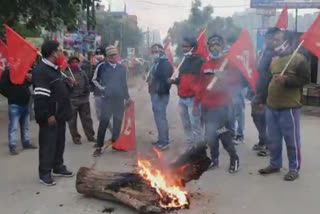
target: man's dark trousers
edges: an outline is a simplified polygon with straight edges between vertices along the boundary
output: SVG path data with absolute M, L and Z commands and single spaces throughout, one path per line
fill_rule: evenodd
M 103 147 L 104 143 L 105 136 L 107 128 L 108 128 L 111 117 L 113 118 L 113 124 L 112 137 L 111 141 L 115 143 L 118 139 L 120 135 L 122 123 L 123 118 L 125 109 L 124 100 L 125 99 L 117 98 L 104 98 L 102 102 L 102 109 L 100 118 L 100 122 L 98 132 L 97 142 L 99 147 Z
M 57 121 L 56 125 L 40 125 L 39 138 L 39 172 L 40 176 L 45 176 L 52 173 L 50 172 L 53 170 L 62 168 L 64 162 L 63 157 L 65 146 L 65 139 L 66 123 L 65 121 L 61 122 Z

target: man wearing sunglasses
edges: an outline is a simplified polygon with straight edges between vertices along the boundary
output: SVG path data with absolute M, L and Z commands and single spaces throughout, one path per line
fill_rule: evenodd
M 102 154 L 102 148 L 104 144 L 104 141 L 107 128 L 108 128 L 111 117 L 113 118 L 112 143 L 116 142 L 120 135 L 123 117 L 124 116 L 125 108 L 130 102 L 130 100 L 127 83 L 127 76 L 126 78 L 127 71 L 125 67 L 120 64 L 120 56 L 118 51 L 115 46 L 108 46 L 106 49 L 106 63 L 102 64 L 100 69 L 104 70 L 100 74 L 99 89 L 101 90 L 102 98 L 100 122 L 98 131 L 97 144 L 97 148 L 92 156 L 97 157 Z

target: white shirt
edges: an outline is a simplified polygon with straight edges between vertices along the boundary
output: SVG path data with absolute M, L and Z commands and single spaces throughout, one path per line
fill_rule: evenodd
M 54 69 L 58 70 L 59 66 L 58 66 L 54 64 L 48 60 L 44 58 L 42 58 L 42 62 L 49 66 L 54 68 Z

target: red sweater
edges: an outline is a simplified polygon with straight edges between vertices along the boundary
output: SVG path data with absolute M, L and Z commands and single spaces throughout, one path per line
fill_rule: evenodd
M 226 67 L 225 71 L 223 71 L 223 76 L 218 79 L 211 91 L 207 91 L 207 87 L 214 77 L 214 74 L 205 74 L 207 70 L 214 70 L 219 69 L 224 59 L 219 60 L 211 60 L 203 64 L 201 71 L 200 78 L 196 87 L 195 106 L 197 106 L 200 102 L 204 108 L 209 109 L 216 109 L 230 105 L 232 102 L 232 92 L 234 87 L 235 89 L 237 85 L 240 84 L 240 76 L 238 71 L 234 67 L 229 64 Z

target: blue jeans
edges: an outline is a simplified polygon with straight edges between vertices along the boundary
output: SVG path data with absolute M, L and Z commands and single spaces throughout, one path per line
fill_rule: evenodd
M 299 171 L 301 162 L 301 153 L 300 130 L 300 109 L 287 109 L 279 110 L 267 108 L 266 113 L 268 134 L 269 140 L 270 158 L 270 166 L 274 168 L 282 168 L 282 143 L 284 138 L 287 149 L 287 153 L 289 161 L 289 167 L 290 171 Z
M 169 138 L 169 130 L 167 116 L 167 108 L 169 101 L 169 95 L 165 95 L 151 94 L 151 96 L 152 108 L 156 125 L 158 132 L 158 142 L 163 143 L 170 143 Z
M 265 109 L 261 112 L 252 112 L 251 116 L 252 116 L 253 121 L 258 131 L 259 137 L 259 145 L 264 146 L 268 144 L 267 131 L 266 115 L 266 111 Z M 255 108 L 253 105 L 252 108 Z
M 24 147 L 30 144 L 29 131 L 29 110 L 28 105 L 23 106 L 12 104 L 8 106 L 8 111 L 9 121 L 8 130 L 9 148 L 14 148 L 17 146 L 18 132 L 18 127 L 20 124 L 20 128 L 21 140 Z
M 201 128 L 201 110 L 199 106 L 198 111 L 194 112 L 193 113 L 194 102 L 194 98 L 180 98 L 179 101 L 180 116 L 182 121 L 183 126 L 186 137 L 186 141 L 188 145 L 198 144 L 199 143 L 203 140 Z
M 245 106 L 242 104 L 234 104 L 232 107 L 232 117 L 231 127 L 230 127 L 233 133 L 238 136 L 242 136 L 244 135 L 245 121 Z

